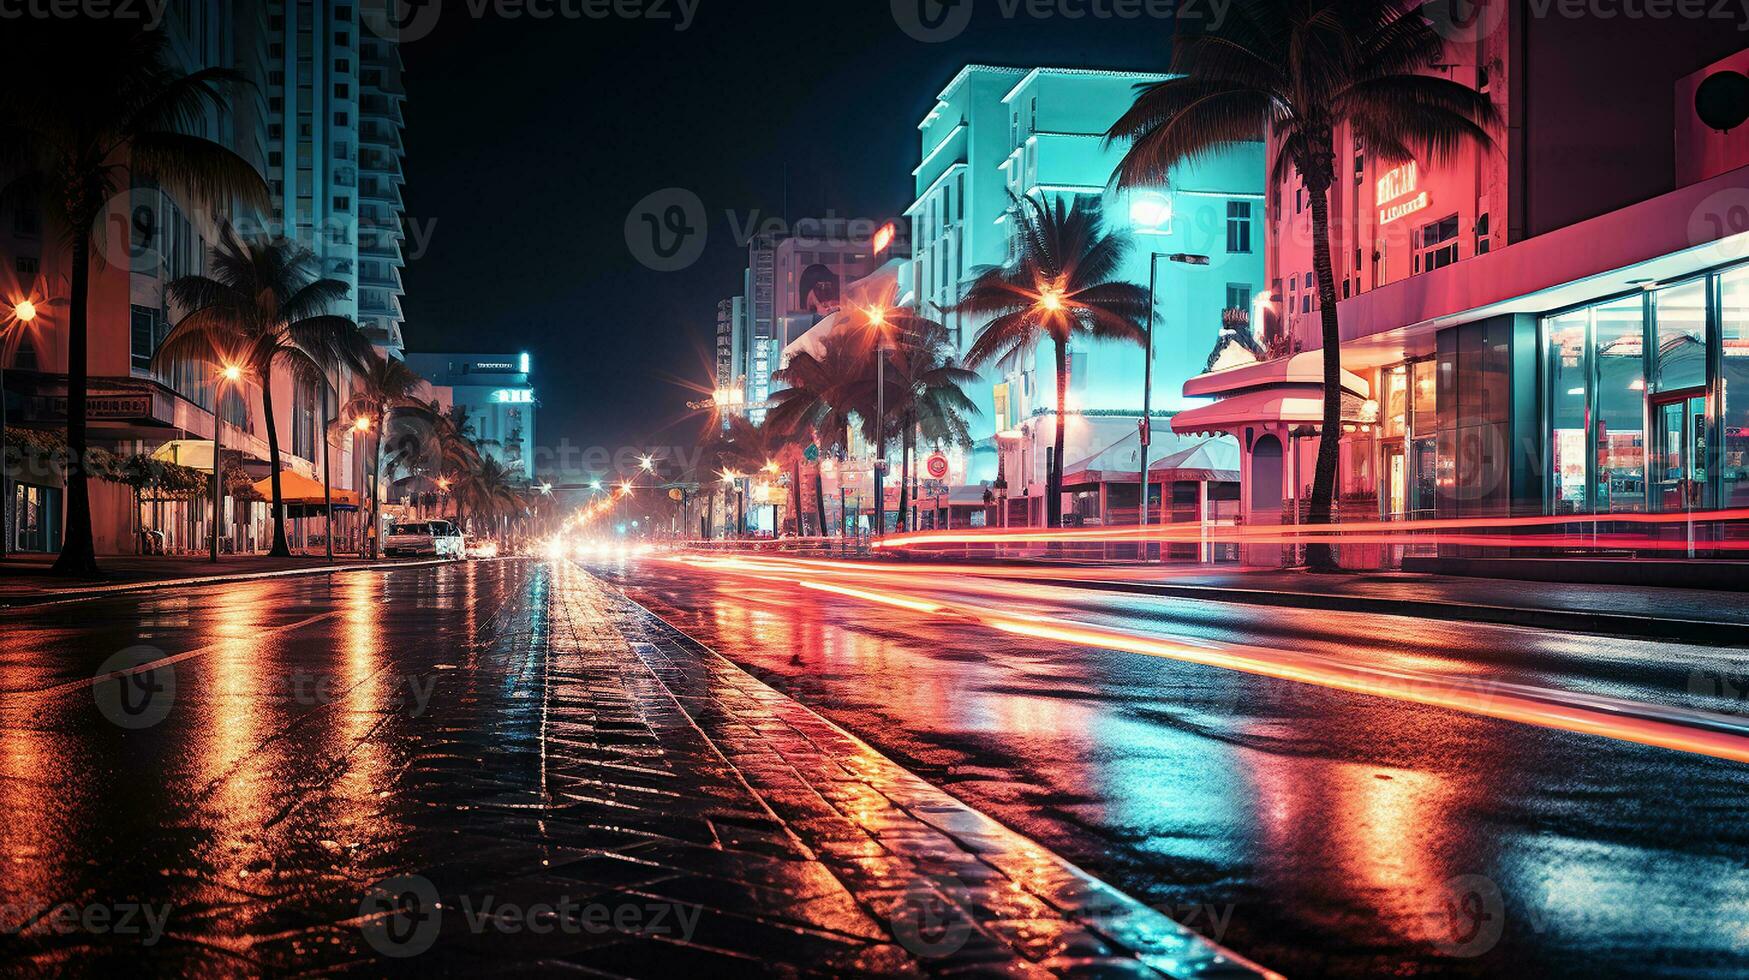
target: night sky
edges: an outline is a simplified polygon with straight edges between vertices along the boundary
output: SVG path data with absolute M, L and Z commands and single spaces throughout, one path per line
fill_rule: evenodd
M 511 19 L 492 12 L 477 20 L 467 0 L 447 0 L 435 31 L 403 44 L 407 92 L 407 211 L 410 220 L 431 230 L 425 254 L 407 257 L 406 341 L 410 351 L 532 351 L 540 406 L 538 441 L 549 448 L 562 437 L 579 446 L 690 445 L 698 430 L 683 404 L 700 396 L 681 383 L 709 384 L 717 301 L 738 292 L 746 259 L 725 210 L 744 226 L 751 215 L 783 216 L 786 166 L 790 220 L 831 212 L 854 219 L 897 215 L 909 204 L 920 148 L 916 125 L 942 86 L 967 62 L 1160 70 L 1167 62 L 1169 27 L 1153 21 L 1004 18 L 1000 0 L 975 0 L 970 25 L 951 41 L 924 44 L 899 30 L 889 0 L 700 0 L 691 29 L 677 33 L 674 20 Z M 625 243 L 625 217 L 644 196 L 670 186 L 696 192 L 710 217 L 703 257 L 682 272 L 658 273 L 637 262 Z

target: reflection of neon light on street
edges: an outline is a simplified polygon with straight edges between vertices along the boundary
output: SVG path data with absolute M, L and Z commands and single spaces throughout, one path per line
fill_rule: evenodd
M 1596 736 L 1749 763 L 1749 727 L 1737 720 L 1703 712 L 1462 675 L 1443 675 L 1426 670 L 1349 663 L 1315 654 L 1235 644 L 1201 644 L 1085 624 L 1044 613 L 1019 613 L 1018 602 L 1042 599 L 1037 586 L 981 579 L 974 585 L 930 573 L 961 566 L 909 565 L 885 569 L 867 564 L 840 566 L 820 561 L 753 557 L 742 559 L 703 561 L 684 558 L 662 559 L 711 571 L 730 571 L 752 577 L 923 613 L 1030 638 L 1164 658 L 1548 728 Z M 992 595 L 1004 604 L 1000 607 L 915 595 L 919 582 L 932 577 L 946 581 L 952 590 Z M 885 579 L 912 591 L 875 591 L 792 577 L 803 570 L 811 574 L 848 575 L 862 580 Z M 1018 569 L 993 567 L 980 570 L 985 575 L 1012 575 Z M 1142 569 L 1076 570 L 1076 574 L 1104 571 L 1134 575 Z M 1061 576 L 1062 570 L 1041 568 L 1038 572 Z

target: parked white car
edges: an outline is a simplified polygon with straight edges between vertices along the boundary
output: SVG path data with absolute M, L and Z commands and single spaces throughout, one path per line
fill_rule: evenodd
M 396 525 L 384 539 L 384 554 L 391 557 L 406 556 L 429 556 L 441 558 L 460 559 L 465 555 L 464 537 L 458 527 L 449 521 L 436 520 Z

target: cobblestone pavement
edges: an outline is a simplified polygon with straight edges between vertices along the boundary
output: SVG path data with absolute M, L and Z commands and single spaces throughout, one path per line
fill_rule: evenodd
M 0 885 L 0 973 L 53 975 L 143 972 L 205 975 L 314 972 L 449 975 L 570 973 L 645 977 L 898 974 L 1224 976 L 1258 971 L 946 795 L 678 632 L 577 566 L 506 562 L 180 591 L 174 601 L 106 600 L 91 610 L 119 642 L 162 644 L 167 664 L 146 673 L 158 689 L 174 680 L 174 705 L 156 727 L 126 732 L 82 722 L 106 676 L 10 690 L 0 701 L 10 735 L 0 790 L 10 810 L 0 840 L 8 880 Z M 141 933 L 73 919 L 137 907 L 158 915 L 142 951 Z M 285 688 L 290 675 L 332 679 L 332 695 L 312 703 Z M 48 628 L 53 612 L 17 614 L 13 627 Z M 8 657 L 34 663 L 44 652 L 11 646 Z M 66 652 L 67 672 L 94 676 Z

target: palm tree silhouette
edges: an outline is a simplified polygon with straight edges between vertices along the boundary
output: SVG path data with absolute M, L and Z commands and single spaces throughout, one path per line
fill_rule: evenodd
M 903 310 L 888 313 L 895 343 L 888 355 L 886 403 L 890 419 L 889 435 L 895 427 L 901 444 L 901 489 L 898 509 L 900 526 L 904 526 L 910 503 L 912 460 L 917 436 L 936 444 L 971 445 L 968 417 L 982 414 L 977 406 L 964 392 L 964 386 L 977 382 L 979 374 L 959 364 L 948 329 L 937 321 Z M 873 441 L 873 420 L 864 420 L 864 435 Z
M 823 535 L 827 524 L 821 467 L 825 453 L 832 452 L 842 460 L 851 447 L 850 431 L 853 417 L 872 418 L 875 410 L 875 375 L 872 348 L 867 339 L 845 329 L 826 336 L 819 355 L 806 351 L 798 352 L 777 376 L 788 386 L 772 394 L 765 422 L 776 431 L 798 436 L 805 431 L 813 434 L 822 456 L 815 473 L 815 492 L 818 521 Z
M 5 193 L 14 200 L 33 200 L 62 238 L 70 259 L 68 321 L 66 510 L 63 542 L 53 570 L 58 574 L 98 575 L 89 499 L 87 418 L 89 293 L 92 251 L 100 242 L 98 225 L 112 198 L 133 186 L 158 184 L 191 208 L 266 207 L 268 193 L 262 177 L 244 158 L 198 134 L 209 113 L 226 105 L 225 88 L 245 80 L 235 72 L 211 68 L 184 75 L 169 64 L 166 33 L 123 21 L 95 22 L 89 19 L 29 18 L 8 25 L 6 67 L 13 84 L 0 104 L 0 170 L 16 177 Z
M 952 309 L 988 319 L 966 353 L 965 364 L 976 369 L 993 362 L 1005 370 L 1014 370 L 1047 338 L 1053 346 L 1056 375 L 1055 449 L 1047 471 L 1047 525 L 1059 526 L 1069 377 L 1069 343 L 1078 338 L 1143 343 L 1148 306 L 1148 291 L 1118 277 L 1130 244 L 1127 238 L 1105 232 L 1097 200 L 1077 195 L 1067 204 L 1061 197 L 1049 205 L 1031 196 L 1018 199 L 1012 208 L 1018 256 L 1010 265 L 983 269 Z
M 210 253 L 211 276 L 195 275 L 178 278 L 166 286 L 169 299 L 187 312 L 154 353 L 154 364 L 160 367 L 188 360 L 244 367 L 259 387 L 270 458 L 274 531 L 271 555 L 289 556 L 281 482 L 281 453 L 274 412 L 272 376 L 279 365 L 325 394 L 328 373 L 341 365 L 360 367 L 372 353 L 370 344 L 350 319 L 327 311 L 347 294 L 348 285 L 337 280 L 315 278 L 316 255 L 286 240 L 260 237 L 245 241 L 227 227 Z
M 424 381 L 401 361 L 376 354 L 374 350 L 366 357 L 364 367 L 356 374 L 354 395 L 342 409 L 342 418 L 364 419 L 375 436 L 371 485 L 369 490 L 371 521 L 368 539 L 372 558 L 376 556 L 379 531 L 379 503 L 387 427 L 392 413 L 420 407 L 416 397 Z
M 1449 79 L 1418 74 L 1440 59 L 1444 41 L 1418 5 L 1385 0 L 1236 0 L 1227 16 L 1211 23 L 1179 21 L 1170 68 L 1173 77 L 1142 89 L 1132 108 L 1113 124 L 1107 138 L 1133 141 L 1118 169 L 1120 185 L 1164 183 L 1172 166 L 1270 135 L 1280 144 L 1269 174 L 1271 188 L 1283 186 L 1290 170 L 1298 174 L 1310 198 L 1313 262 L 1321 317 L 1324 393 L 1322 427 L 1309 516 L 1311 524 L 1331 521 L 1342 429 L 1340 335 L 1329 232 L 1328 193 L 1337 176 L 1336 128 L 1345 121 L 1374 159 L 1397 164 L 1422 156 L 1435 163 L 1450 160 L 1463 145 L 1490 146 L 1487 129 L 1499 119 L 1489 97 Z M 1308 547 L 1309 564 L 1333 568 L 1335 558 L 1328 544 Z

